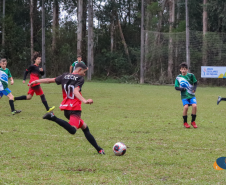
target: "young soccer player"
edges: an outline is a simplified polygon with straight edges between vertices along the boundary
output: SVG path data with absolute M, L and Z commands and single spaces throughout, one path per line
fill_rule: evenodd
M 192 112 L 191 117 L 192 115 L 191 125 L 195 128 L 197 128 L 197 126 L 195 122 L 196 117 L 197 105 L 195 94 L 197 86 L 197 81 L 193 73 L 188 73 L 188 67 L 186 63 L 181 63 L 180 66 L 180 70 L 181 74 L 176 77 L 175 84 L 175 89 L 179 91 L 181 91 L 181 97 L 184 108 L 183 112 L 184 126 L 186 128 L 190 128 L 190 126 L 187 122 L 187 117 L 188 107 L 191 106 L 192 106 Z
M 86 64 L 82 61 L 82 57 L 80 55 L 78 56 L 77 57 L 77 61 L 76 61 L 70 66 L 70 70 L 69 70 L 71 74 L 75 69 L 76 64 L 81 63 Z
M 21 112 L 21 110 L 15 110 L 14 104 L 14 100 L 13 102 L 14 97 L 11 92 L 11 91 L 8 87 L 8 79 L 10 79 L 11 83 L 12 86 L 14 83 L 14 81 L 9 69 L 5 67 L 7 66 L 7 60 L 4 58 L 0 60 L 0 67 L 1 65 L 0 72 L 0 100 L 4 94 L 6 96 L 9 98 L 9 103 L 11 108 L 11 112 L 13 116 L 14 115 Z
M 70 121 L 68 122 L 63 120 L 56 117 L 52 112 L 48 113 L 43 116 L 43 119 L 45 119 L 56 122 L 59 125 L 65 129 L 71 134 L 75 134 L 80 127 L 83 131 L 86 138 L 90 143 L 97 151 L 100 154 L 105 154 L 103 149 L 99 146 L 97 144 L 95 139 L 90 132 L 88 127 L 86 123 L 81 119 L 81 106 L 82 102 L 86 104 L 92 104 L 94 100 L 90 99 L 86 99 L 82 96 L 81 91 L 82 86 L 84 83 L 84 79 L 83 77 L 88 69 L 86 65 L 82 63 L 78 63 L 75 68 L 74 72 L 72 74 L 70 73 L 64 73 L 63 75 L 59 76 L 56 78 L 51 78 L 36 80 L 31 83 L 33 86 L 33 84 L 44 83 L 55 83 L 62 86 L 63 98 L 63 100 L 60 106 L 60 109 L 65 112 L 64 113 L 65 117 Z
M 24 76 L 23 83 L 25 83 L 27 74 L 30 73 L 30 79 L 29 83 L 33 82 L 34 80 L 38 80 L 39 78 L 39 74 L 43 76 L 44 74 L 44 73 L 43 69 L 39 67 L 39 65 L 41 62 L 41 54 L 37 52 L 35 52 L 34 55 L 34 64 L 32 65 L 25 71 Z M 24 95 L 19 97 L 15 97 L 14 100 L 31 100 L 34 94 L 35 93 L 40 96 L 41 100 L 47 111 L 48 112 L 52 111 L 55 107 L 49 107 L 42 89 L 40 85 L 40 83 L 29 86 L 28 96 Z

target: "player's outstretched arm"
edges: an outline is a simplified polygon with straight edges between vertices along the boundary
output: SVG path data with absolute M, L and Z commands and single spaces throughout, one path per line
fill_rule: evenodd
M 93 102 L 93 100 L 91 99 L 85 100 L 87 99 L 83 98 L 83 96 L 79 93 L 80 89 L 81 88 L 77 87 L 74 89 L 74 95 L 81 101 L 86 104 L 92 104 Z
M 36 84 L 39 83 L 55 83 L 55 78 L 45 78 L 47 79 L 42 79 L 36 80 L 30 83 L 30 85 Z
M 72 73 L 72 68 L 74 67 L 70 66 L 69 72 Z

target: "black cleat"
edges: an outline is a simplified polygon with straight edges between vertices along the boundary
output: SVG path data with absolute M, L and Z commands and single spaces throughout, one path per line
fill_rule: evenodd
M 13 115 L 17 114 L 21 112 L 21 110 L 16 110 L 12 112 L 12 116 Z
M 97 153 L 105 155 L 105 153 L 103 149 L 102 149 Z
M 43 117 L 43 119 L 45 119 L 53 121 L 53 118 L 56 116 L 51 112 L 46 113 Z
M 222 96 L 219 96 L 217 102 L 217 106 L 219 104 L 222 98 L 220 97 Z

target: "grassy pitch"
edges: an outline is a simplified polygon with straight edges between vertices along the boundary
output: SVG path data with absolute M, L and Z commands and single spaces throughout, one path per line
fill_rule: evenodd
M 11 115 L 7 97 L 3 97 L 0 101 L 0 139 L 1 143 L 0 152 L 0 184 L 62 184 L 66 185 L 77 184 L 225 184 L 226 170 L 218 171 L 213 169 L 213 164 L 216 159 L 226 155 L 226 148 L 225 143 L 226 137 L 225 102 L 216 105 L 218 95 L 226 96 L 226 88 L 198 87 L 196 95 L 198 104 L 197 123 L 199 129 L 185 129 L 182 125 L 182 113 L 183 109 L 179 92 L 175 91 L 173 86 L 161 86 L 139 85 L 91 82 L 86 82 L 83 87 L 83 96 L 94 100 L 94 105 L 83 105 L 82 119 L 86 122 L 99 145 L 104 148 L 106 155 L 99 155 L 85 138 L 83 133 L 80 129 L 75 135 L 71 135 L 55 123 L 41 119 L 46 111 L 39 97 L 35 95 L 31 101 L 15 101 L 15 109 L 21 109 L 23 113 L 13 116 Z M 56 105 L 54 113 L 59 117 L 66 120 L 58 107 L 62 99 L 61 87 L 54 84 L 42 84 L 43 91 L 50 106 Z M 15 85 L 8 85 L 14 96 L 25 95 L 29 88 L 19 80 L 15 80 Z M 125 156 L 119 157 L 115 156 L 112 150 L 113 145 L 119 141 L 124 142 L 128 147 Z M 191 107 L 188 118 L 189 124 L 191 119 Z

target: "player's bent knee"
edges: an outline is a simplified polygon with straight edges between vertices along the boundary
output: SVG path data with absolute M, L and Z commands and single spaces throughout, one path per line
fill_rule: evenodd
M 185 104 L 184 109 L 188 109 L 188 107 L 190 106 L 186 105 Z
M 86 129 L 88 127 L 84 121 L 83 124 L 81 127 L 82 130 Z
M 30 96 L 29 94 L 26 98 L 27 100 L 31 100 L 32 98 L 31 94 Z
M 87 125 L 86 124 L 86 128 L 84 129 L 82 129 L 84 133 L 84 134 L 89 133 L 89 129 Z
M 76 128 L 72 126 L 70 130 L 68 130 L 70 134 L 74 135 L 76 133 L 77 129 Z
M 13 100 L 14 98 L 14 96 L 10 93 L 8 96 L 9 100 Z
M 192 104 L 193 109 L 194 108 L 197 108 L 197 104 Z

